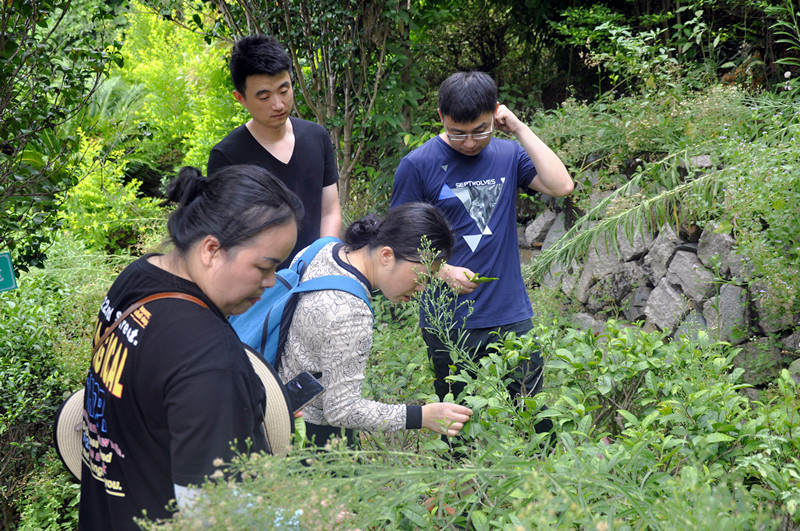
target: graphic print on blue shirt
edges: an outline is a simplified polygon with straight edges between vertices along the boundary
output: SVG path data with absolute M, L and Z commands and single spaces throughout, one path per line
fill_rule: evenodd
M 478 230 L 476 234 L 461 234 L 470 249 L 474 252 L 484 235 L 488 236 L 492 234 L 489 224 L 491 217 L 500 196 L 505 182 L 505 178 L 474 181 L 458 182 L 455 189 L 451 189 L 447 184 L 443 184 L 439 197 L 440 200 L 454 197 L 460 200 L 470 217 L 474 220 Z M 446 172 L 446 166 L 442 167 Z

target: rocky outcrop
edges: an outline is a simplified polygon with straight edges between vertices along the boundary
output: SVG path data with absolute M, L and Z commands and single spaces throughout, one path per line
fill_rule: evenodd
M 655 233 L 619 230 L 615 244 L 601 240 L 594 243 L 584 258 L 567 266 L 559 265 L 546 274 L 542 282 L 545 287 L 560 290 L 581 308 L 576 317 L 577 325 L 600 332 L 607 318 L 623 319 L 644 329 L 670 331 L 674 338 L 693 337 L 702 329 L 713 339 L 728 342 L 743 348 L 734 362 L 745 369 L 745 381 L 760 386 L 774 378 L 776 369 L 793 365 L 796 378 L 800 379 L 800 315 L 769 315 L 764 300 L 764 287 L 748 278 L 747 262 L 736 251 L 736 243 L 730 234 L 719 233 L 711 226 L 689 238 L 680 236 L 671 225 L 664 225 Z M 554 244 L 568 229 L 564 214 L 549 209 L 531 221 L 525 229 L 521 245 L 537 252 Z

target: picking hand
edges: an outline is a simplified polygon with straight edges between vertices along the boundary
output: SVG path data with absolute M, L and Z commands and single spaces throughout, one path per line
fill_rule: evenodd
M 457 404 L 444 402 L 442 403 L 433 403 L 427 404 L 422 407 L 422 426 L 437 433 L 449 436 L 456 436 L 462 429 L 473 413 L 471 409 Z
M 475 277 L 475 273 L 471 270 L 467 268 L 446 264 L 440 268 L 439 275 L 457 294 L 468 294 L 473 292 L 480 284 L 472 282 L 468 279 Z

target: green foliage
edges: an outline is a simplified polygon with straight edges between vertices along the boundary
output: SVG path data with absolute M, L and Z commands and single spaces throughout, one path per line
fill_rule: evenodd
M 123 178 L 126 162 L 120 152 L 115 151 L 105 154 L 101 152 L 102 146 L 96 141 L 84 139 L 82 143 L 83 156 L 74 172 L 85 177 L 66 194 L 60 212 L 64 228 L 83 241 L 88 248 L 94 250 L 103 250 L 112 254 L 132 250 L 140 241 L 144 232 L 155 230 L 155 226 L 164 219 L 163 212 L 155 199 L 138 197 L 139 182 L 134 180 L 123 184 Z
M 603 241 L 615 250 L 617 233 L 657 232 L 665 222 L 677 228 L 684 224 L 722 221 L 722 231 L 730 231 L 737 242 L 737 251 L 748 260 L 750 284 L 763 281 L 769 286 L 765 304 L 773 314 L 797 313 L 800 308 L 797 288 L 799 214 L 788 205 L 797 204 L 800 175 L 796 169 L 800 156 L 797 139 L 800 129 L 800 115 L 790 95 L 763 94 L 756 99 L 735 88 L 715 87 L 703 93 L 689 94 L 667 91 L 651 96 L 600 101 L 590 105 L 567 101 L 560 110 L 543 116 L 542 135 L 575 174 L 576 190 L 572 202 L 582 215 L 556 244 L 536 257 L 532 274 L 538 279 L 555 263 L 566 264 L 583 254 L 593 242 Z M 691 157 L 708 154 L 716 167 L 702 171 L 690 166 Z M 595 155 L 590 159 L 580 158 L 582 148 Z
M 25 488 L 25 497 L 20 509 L 21 517 L 17 531 L 59 531 L 65 529 L 77 529 L 78 523 L 78 508 L 80 496 L 80 483 L 75 480 L 70 473 L 65 471 L 54 449 L 47 451 L 47 462 L 42 469 L 42 474 L 32 480 Z
M 90 343 L 98 308 L 112 279 L 131 258 L 116 258 L 89 251 L 80 243 L 61 233 L 55 239 L 52 249 L 53 256 L 44 268 L 34 268 L 20 276 L 18 289 L 0 294 L 0 391 L 0 451 L 3 456 L 0 490 L 3 528 L 13 529 L 20 513 L 24 514 L 21 526 L 28 529 L 75 528 L 77 492 L 66 471 L 52 450 L 52 418 L 65 396 L 83 385 L 89 361 Z
M 779 38 L 775 42 L 786 44 L 788 50 L 795 53 L 795 56 L 790 56 L 781 57 L 776 60 L 777 63 L 791 67 L 800 67 L 800 57 L 796 56 L 800 51 L 800 13 L 792 2 L 787 1 L 768 6 L 766 9 L 766 13 L 777 18 L 771 28 Z
M 737 250 L 746 257 L 752 269 L 749 280 L 751 285 L 762 282 L 767 286 L 764 302 L 774 317 L 800 314 L 800 286 L 797 275 L 800 270 L 800 216 L 795 206 L 800 204 L 800 113 L 796 107 L 764 100 L 754 102 L 750 116 L 762 132 L 758 140 L 752 142 L 742 141 L 750 138 L 734 135 L 729 139 L 726 166 L 720 173 L 725 185 L 722 221 L 732 230 L 737 242 Z
M 800 431 L 798 387 L 786 372 L 771 389 L 772 398 L 766 403 L 752 403 L 741 393 L 740 370 L 730 369 L 735 350 L 701 336 L 696 344 L 666 342 L 664 336 L 610 323 L 601 336 L 568 328 L 540 326 L 531 336 L 509 338 L 476 368 L 476 378 L 467 378 L 466 396 L 476 413 L 468 425 L 466 460 L 458 464 L 450 460 L 441 442 L 433 439 L 414 447 L 405 439 L 356 451 L 334 448 L 323 453 L 298 451 L 285 460 L 261 455 L 233 463 L 245 479 L 238 483 L 206 483 L 197 514 L 176 519 L 161 526 L 146 524 L 147 529 L 193 529 L 200 521 L 237 528 L 270 528 L 278 520 L 289 529 L 336 528 L 338 520 L 349 529 L 427 529 L 457 525 L 478 529 L 652 528 L 657 529 L 787 529 L 799 523 L 797 455 Z M 510 401 L 503 380 L 515 363 L 539 346 L 548 357 L 545 393 L 516 405 Z M 545 415 L 557 423 L 557 436 L 550 451 L 541 445 L 544 435 L 532 436 L 532 423 Z M 391 326 L 379 328 L 377 344 L 396 344 L 405 340 L 409 331 Z M 413 372 L 397 370 L 398 383 Z M 289 477 L 293 488 L 284 488 Z
M 674 50 L 663 43 L 663 30 L 638 31 L 624 22 L 625 16 L 601 5 L 594 5 L 587 7 L 568 8 L 563 14 L 563 20 L 553 23 L 554 29 L 566 38 L 566 43 L 586 49 L 578 53 L 587 67 L 602 70 L 604 75 L 598 77 L 598 95 L 610 90 L 623 89 L 653 89 L 658 86 L 671 83 L 677 70 L 677 61 L 673 56 Z M 610 86 L 606 87 L 601 84 L 605 76 L 610 82 Z
M 61 0 L 30 1 L 14 0 L 4 3 L 0 13 L 0 78 L 4 80 L 0 87 L 0 214 L 0 245 L 14 252 L 17 268 L 24 269 L 42 262 L 47 242 L 51 241 L 53 227 L 57 227 L 55 195 L 73 185 L 73 177 L 64 167 L 76 145 L 76 139 L 64 124 L 86 107 L 110 62 L 119 60 L 119 43 L 112 38 L 116 22 L 115 8 L 105 3 L 89 6 L 84 2 L 72 2 Z M 92 25 L 73 25 L 65 23 L 68 8 L 79 11 Z
M 230 131 L 247 120 L 247 114 L 232 96 L 232 88 L 225 58 L 229 45 L 223 42 L 208 45 L 203 35 L 163 18 L 141 3 L 135 3 L 127 17 L 129 28 L 123 52 L 124 64 L 116 73 L 132 84 L 142 87 L 146 95 L 135 118 L 143 122 L 152 135 L 141 145 L 139 159 L 145 159 L 153 167 L 171 175 L 178 165 L 192 165 L 204 171 L 211 148 Z M 209 11 L 193 12 L 200 20 L 211 18 Z

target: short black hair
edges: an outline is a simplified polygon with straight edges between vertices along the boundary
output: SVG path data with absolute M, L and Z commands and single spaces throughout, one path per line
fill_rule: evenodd
M 235 89 L 242 94 L 245 93 L 247 77 L 254 75 L 263 75 L 276 76 L 284 72 L 292 73 L 292 62 L 283 45 L 274 37 L 266 35 L 254 35 L 242 38 L 234 44 L 229 64 L 231 77 Z
M 483 113 L 495 111 L 498 99 L 497 85 L 487 73 L 476 71 L 469 72 L 458 72 L 450 76 L 441 83 L 438 94 L 438 105 L 441 115 L 450 117 L 455 123 L 462 123 L 471 122 L 478 119 Z

